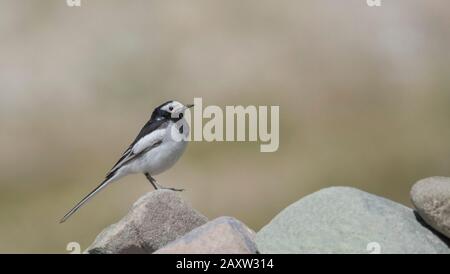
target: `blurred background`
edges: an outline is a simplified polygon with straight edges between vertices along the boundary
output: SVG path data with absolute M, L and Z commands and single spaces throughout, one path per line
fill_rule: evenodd
M 435 175 L 450 176 L 450 5 L 445 0 L 382 0 L 382 7 L 369 7 L 364 0 L 333 1 L 329 0 L 294 1 L 234 0 L 212 1 L 82 0 L 82 7 L 68 7 L 65 0 L 1 0 L 0 9 L 0 253 L 66 253 L 67 242 L 76 241 L 85 249 L 104 227 L 119 220 L 129 209 L 135 200 L 152 188 L 143 175 L 129 176 L 106 189 L 63 225 L 57 221 L 77 202 L 97 185 L 147 120 L 153 108 L 165 101 L 173 99 L 188 103 L 195 97 L 202 97 L 204 105 L 280 105 L 280 147 L 276 153 L 260 153 L 258 143 L 192 142 L 177 166 L 156 178 L 163 184 L 188 189 L 181 195 L 210 219 L 227 214 L 238 218 L 257 231 L 285 207 L 306 195 L 325 187 L 340 185 L 352 186 L 409 205 L 409 190 L 413 183 L 422 178 Z

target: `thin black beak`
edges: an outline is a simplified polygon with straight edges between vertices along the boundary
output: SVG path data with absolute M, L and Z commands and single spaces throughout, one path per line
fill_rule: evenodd
M 194 107 L 194 104 L 190 104 L 186 105 L 186 108 L 190 108 Z

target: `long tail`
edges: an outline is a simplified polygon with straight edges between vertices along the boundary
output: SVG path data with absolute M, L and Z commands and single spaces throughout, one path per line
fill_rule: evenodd
M 116 176 L 112 176 L 108 178 L 107 178 L 98 186 L 87 195 L 69 211 L 64 216 L 60 221 L 59 223 L 63 223 L 87 202 L 95 195 L 99 192 L 111 182 L 117 180 Z

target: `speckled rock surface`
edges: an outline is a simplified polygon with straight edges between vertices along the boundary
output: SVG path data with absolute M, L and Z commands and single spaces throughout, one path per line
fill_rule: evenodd
M 411 200 L 420 216 L 432 227 L 450 239 L 450 178 L 444 177 L 432 177 L 430 178 L 424 179 L 418 182 L 412 187 L 411 194 Z
M 190 254 L 194 253 L 207 254 L 253 254 L 257 252 L 254 240 L 256 234 L 244 224 L 235 218 L 229 217 L 220 217 L 209 222 L 195 229 L 154 253 L 165 254 Z
M 168 243 L 184 235 L 193 229 L 204 224 L 208 221 L 206 217 L 190 207 L 180 196 L 178 193 L 170 190 L 159 190 L 150 192 L 140 198 L 133 206 L 129 213 L 119 222 L 108 227 L 99 234 L 92 245 L 85 251 L 88 253 L 152 253 Z

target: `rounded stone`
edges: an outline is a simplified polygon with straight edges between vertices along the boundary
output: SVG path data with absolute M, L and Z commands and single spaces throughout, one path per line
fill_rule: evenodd
M 426 223 L 450 239 L 450 178 L 446 177 L 431 177 L 419 181 L 412 187 L 411 194 L 411 200 L 420 216 L 423 218 Z
M 417 220 L 413 210 L 390 200 L 348 187 L 334 187 L 324 189 L 303 198 L 285 209 L 257 233 L 256 240 L 257 248 L 260 253 L 381 253 L 391 253 L 402 254 L 406 253 L 449 254 L 450 250 L 445 242 Z

